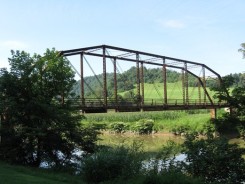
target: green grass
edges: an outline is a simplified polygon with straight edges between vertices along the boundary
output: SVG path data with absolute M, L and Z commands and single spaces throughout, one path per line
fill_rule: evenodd
M 153 99 L 154 100 L 159 100 L 163 98 L 163 83 L 153 83 L 155 84 L 144 83 L 144 96 L 145 100 L 149 99 L 149 100 Z M 167 96 L 169 101 L 178 99 L 178 103 L 182 103 L 183 95 L 182 83 L 181 82 L 178 82 L 174 83 L 167 83 Z M 197 100 L 199 97 L 198 91 L 198 87 L 189 87 L 188 89 L 189 95 L 189 99 L 192 100 Z M 207 90 L 211 97 L 214 95 L 214 92 L 209 90 L 209 88 L 207 88 Z M 203 98 L 204 93 L 202 87 L 201 90 L 201 98 Z M 127 91 L 120 93 L 119 94 L 123 96 Z M 136 95 L 136 86 L 133 90 Z M 158 90 L 159 92 L 159 93 L 157 92 Z
M 69 174 L 59 173 L 45 169 L 31 168 L 27 167 L 10 165 L 2 162 L 0 162 L 0 184 L 62 184 L 75 183 L 73 184 L 79 183 L 83 183 L 79 177 L 75 176 L 67 175 Z
M 127 124 L 127 130 L 132 130 L 136 123 L 142 120 L 153 120 L 154 124 L 154 129 L 158 131 L 165 132 L 171 132 L 175 128 L 183 126 L 189 127 L 192 131 L 202 132 L 206 125 L 210 123 L 210 113 L 206 110 L 200 110 L 198 111 L 168 111 L 146 112 L 138 112 L 116 113 L 93 114 L 85 114 L 86 119 L 81 122 L 87 125 L 91 125 L 92 124 L 106 129 L 110 129 L 109 126 L 112 123 L 121 122 Z

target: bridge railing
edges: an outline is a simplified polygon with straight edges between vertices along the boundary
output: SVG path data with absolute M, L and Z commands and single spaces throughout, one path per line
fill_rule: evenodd
M 138 101 L 133 99 L 125 99 L 116 101 L 115 99 L 108 99 L 107 101 L 107 105 L 105 105 L 103 99 L 87 98 L 83 100 L 79 98 L 75 99 L 69 99 L 70 104 L 74 107 L 89 108 L 98 108 L 103 107 L 108 108 L 127 107 L 135 107 L 150 106 L 154 107 L 155 106 L 201 106 L 208 106 L 212 105 L 210 102 L 199 101 L 201 100 L 199 99 L 190 99 L 187 101 L 183 101 L 183 99 L 169 99 L 167 100 L 167 104 L 165 104 L 163 99 L 144 99 L 144 102 L 143 102 L 139 100 Z M 217 106 L 222 106 L 227 105 L 227 101 L 216 101 L 218 100 L 214 101 L 213 100 L 213 105 Z

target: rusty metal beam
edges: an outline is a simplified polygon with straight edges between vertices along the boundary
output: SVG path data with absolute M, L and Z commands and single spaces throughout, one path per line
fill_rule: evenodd
M 167 73 L 166 68 L 165 59 L 163 59 L 163 91 L 164 103 L 166 106 L 168 102 L 167 99 Z
M 201 104 L 201 85 L 198 79 L 198 96 L 199 104 Z
M 141 105 L 143 108 L 144 104 L 144 66 L 142 61 L 141 64 L 141 69 L 140 76 L 141 90 Z
M 104 103 L 104 107 L 107 108 L 107 88 L 106 73 L 106 52 L 105 54 L 106 50 L 105 49 L 107 48 L 103 47 L 103 95 Z
M 84 92 L 84 78 L 83 63 L 83 53 L 81 53 L 80 56 L 80 77 L 81 87 L 80 85 L 81 89 L 81 95 L 82 105 L 83 107 L 85 103 Z
M 98 45 L 100 46 L 85 47 L 83 48 L 73 49 L 61 51 L 60 52 L 61 55 L 68 56 L 65 54 L 69 54 L 74 55 L 80 54 L 85 51 L 93 49 L 97 49 L 101 48 L 102 50 L 103 46 L 104 45 Z
M 140 97 L 140 78 L 139 63 L 139 54 L 136 54 L 136 83 L 137 93 L 136 91 L 137 95 L 137 103 L 139 103 Z
M 182 93 L 183 103 L 184 105 L 186 101 L 185 98 L 186 98 L 185 91 L 185 72 L 184 68 L 180 71 L 182 71 Z
M 117 110 L 118 106 L 118 102 L 117 87 L 117 75 L 116 71 L 117 73 L 116 59 L 115 57 L 113 61 L 114 71 L 114 94 L 116 106 L 116 112 Z
M 206 79 L 205 72 L 205 68 L 203 65 L 202 69 L 203 77 L 202 81 L 203 81 L 204 88 L 206 89 Z M 204 98 L 204 103 L 206 103 L 206 96 L 205 92 L 203 96 Z
M 189 85 L 188 76 L 187 67 L 187 63 L 184 64 L 185 72 L 185 86 L 186 94 L 185 93 L 186 97 L 185 101 L 186 99 L 186 104 L 190 103 L 189 102 L 189 91 L 188 93 L 189 89 L 188 91 L 189 87 L 188 89 Z

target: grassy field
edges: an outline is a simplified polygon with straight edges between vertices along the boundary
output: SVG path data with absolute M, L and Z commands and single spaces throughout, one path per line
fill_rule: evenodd
M 144 83 L 144 94 L 145 100 L 152 100 L 150 99 L 156 100 L 160 100 L 160 102 L 163 98 L 163 83 L 153 83 L 155 84 Z M 167 83 L 167 96 L 169 101 L 177 99 L 179 103 L 182 103 L 183 101 L 183 93 L 182 84 L 181 82 L 177 82 L 175 83 Z M 188 88 L 189 98 L 191 100 L 197 100 L 199 97 L 198 91 L 198 87 L 190 87 Z M 209 90 L 209 88 L 207 88 L 207 90 L 211 97 L 214 95 L 214 92 Z M 201 89 L 201 98 L 203 98 L 204 92 L 202 88 Z M 126 91 L 118 94 L 124 96 L 125 92 L 126 93 L 128 92 Z M 135 95 L 136 93 L 136 86 L 134 90 Z
M 15 166 L 0 162 L 0 184 L 69 184 L 73 183 L 76 184 L 82 184 L 81 178 L 80 178 L 76 176 L 72 176 L 67 174 L 54 172 L 53 171 L 34 168 L 25 167 L 21 166 Z

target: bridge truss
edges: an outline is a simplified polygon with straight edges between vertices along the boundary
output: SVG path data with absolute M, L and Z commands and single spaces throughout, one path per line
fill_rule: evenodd
M 219 74 L 204 64 L 155 54 L 107 45 L 101 45 L 97 46 L 61 51 L 61 55 L 68 57 L 69 56 L 80 55 L 80 70 L 79 74 L 81 78 L 81 94 L 80 99 L 76 100 L 75 104 L 85 112 L 107 112 L 108 109 L 114 109 L 117 111 L 143 111 L 170 110 L 199 109 L 214 109 L 228 106 L 227 102 L 216 101 L 213 99 L 206 87 L 207 86 L 207 82 L 211 77 L 217 81 L 218 85 L 223 85 L 222 80 Z M 103 97 L 101 98 L 87 99 L 85 96 L 84 85 L 90 86 L 84 79 L 84 61 L 86 60 L 85 56 L 90 56 L 100 58 L 103 66 L 102 82 L 100 82 L 101 86 L 103 89 Z M 117 84 L 118 66 L 118 62 L 131 62 L 135 63 L 136 71 L 136 95 L 137 99 L 120 101 L 118 97 Z M 144 67 L 147 65 L 162 67 L 162 76 L 163 80 L 162 91 L 163 93 L 161 101 L 154 101 L 145 98 L 144 77 Z M 169 99 L 167 80 L 167 69 L 172 69 L 177 70 L 181 73 L 182 87 L 182 99 Z M 107 80 L 107 65 L 109 59 L 113 64 L 114 81 L 113 79 L 114 93 L 113 98 L 108 99 Z M 189 77 L 193 76 L 197 81 L 198 95 L 198 99 L 189 99 Z M 199 68 L 201 72 L 201 76 L 194 72 L 195 68 Z

